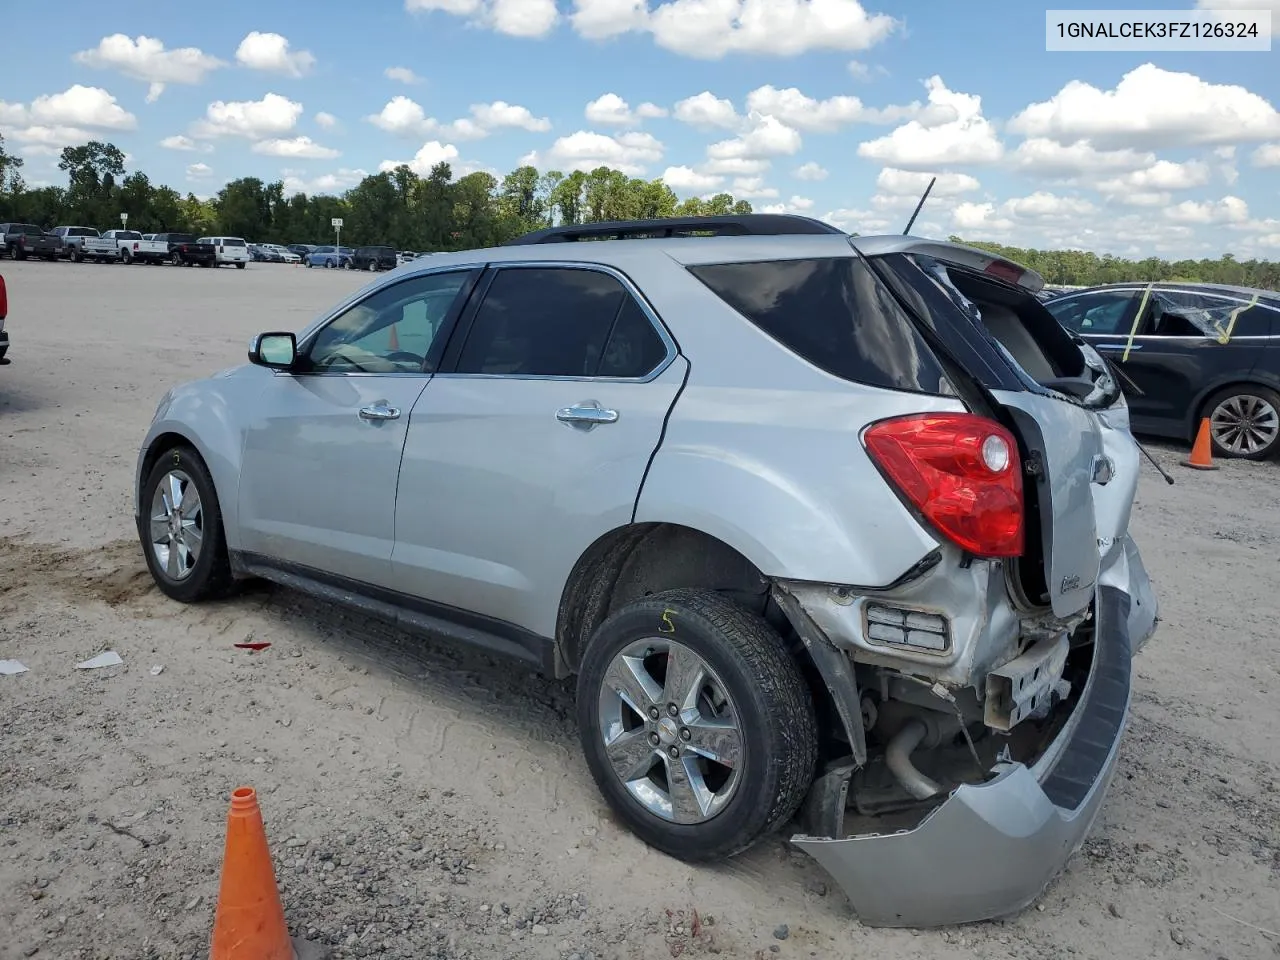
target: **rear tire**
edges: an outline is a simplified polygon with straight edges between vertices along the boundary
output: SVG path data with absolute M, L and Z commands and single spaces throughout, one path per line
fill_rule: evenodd
M 127 265 L 132 263 L 132 254 L 126 249 L 122 249 L 119 254 L 120 262 Z
M 236 268 L 239 269 L 245 269 L 246 265 L 244 262 L 237 262 L 236 264 Z
M 1234 459 L 1261 460 L 1270 459 L 1280 452 L 1280 393 L 1267 387 L 1256 384 L 1242 384 L 1221 390 L 1209 399 L 1204 408 L 1202 416 L 1210 420 L 1210 433 L 1215 456 Z
M 650 596 L 624 606 L 597 629 L 584 651 L 577 686 L 577 710 L 581 740 L 589 769 L 612 808 L 644 842 L 678 859 L 693 862 L 723 860 L 744 850 L 792 818 L 812 785 L 818 744 L 814 704 L 800 672 L 777 632 L 758 616 L 712 592 L 680 588 Z
M 189 446 L 177 446 L 163 453 L 151 469 L 140 492 L 141 513 L 137 526 L 147 565 L 160 590 L 175 601 L 191 603 L 220 598 L 230 593 L 234 585 L 216 491 L 208 470 L 197 452 Z M 173 503 L 168 491 L 176 484 L 181 494 L 180 506 L 182 536 L 190 539 L 186 547 L 178 549 L 178 555 L 191 560 L 186 569 L 174 574 L 181 562 L 174 559 L 174 567 L 167 569 L 159 554 L 176 548 L 163 544 L 165 550 L 157 550 L 157 537 L 164 539 L 166 535 L 165 511 L 158 503 L 157 490 L 164 484 L 166 498 Z M 189 491 L 194 491 L 197 498 L 193 509 Z M 193 560 L 190 547 L 198 541 Z

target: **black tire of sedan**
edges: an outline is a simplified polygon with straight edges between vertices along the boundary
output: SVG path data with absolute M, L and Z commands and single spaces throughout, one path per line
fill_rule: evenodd
M 235 584 L 230 565 L 217 494 L 207 468 L 197 452 L 188 446 L 178 446 L 162 453 L 144 481 L 140 494 L 141 514 L 138 520 L 138 532 L 148 568 L 161 591 L 174 600 L 190 604 L 229 595 Z M 179 496 L 172 495 L 176 486 Z
M 596 783 L 617 814 L 649 845 L 684 862 L 707 862 L 733 857 L 793 817 L 813 782 L 818 739 L 813 701 L 797 665 L 786 651 L 782 638 L 761 618 L 711 591 L 677 589 L 645 597 L 618 610 L 595 631 L 583 654 L 577 685 L 577 717 L 586 761 Z
M 1205 405 L 1203 415 L 1210 420 L 1210 431 L 1214 455 L 1218 457 L 1253 460 L 1265 460 L 1280 454 L 1280 393 L 1267 387 L 1256 384 L 1243 384 L 1224 389 L 1211 397 Z

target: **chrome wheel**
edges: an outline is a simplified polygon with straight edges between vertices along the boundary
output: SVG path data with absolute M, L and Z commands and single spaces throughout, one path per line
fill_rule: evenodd
M 701 824 L 722 812 L 738 788 L 743 760 L 743 734 L 727 689 L 711 667 L 694 651 L 678 642 L 656 639 L 638 640 L 614 657 L 605 673 L 599 694 L 599 731 L 610 766 L 629 794 L 647 811 L 664 820 L 681 824 Z
M 1249 394 L 1237 394 L 1224 398 L 1214 409 L 1210 418 L 1213 438 L 1220 448 L 1234 455 L 1247 456 L 1259 454 L 1275 445 L 1280 432 L 1280 414 L 1272 403 L 1262 397 Z
M 179 582 L 190 575 L 200 555 L 204 538 L 204 515 L 200 496 L 190 476 L 182 470 L 175 469 L 167 472 L 156 486 L 153 494 L 150 515 L 150 540 L 157 564 L 169 579 Z

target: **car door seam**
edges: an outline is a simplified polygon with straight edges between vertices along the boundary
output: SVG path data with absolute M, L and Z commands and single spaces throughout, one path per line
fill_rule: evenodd
M 649 456 L 634 498 L 630 522 L 634 523 L 638 511 L 639 501 L 653 463 L 665 440 L 670 418 L 684 391 L 689 381 L 692 363 L 688 358 L 677 352 L 676 357 L 685 359 L 685 369 L 681 383 L 664 416 L 659 436 Z

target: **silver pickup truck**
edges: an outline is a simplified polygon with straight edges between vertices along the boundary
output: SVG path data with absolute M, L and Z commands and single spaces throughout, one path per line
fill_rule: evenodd
M 123 263 L 139 262 L 160 264 L 169 260 L 169 245 L 164 241 L 145 240 L 139 231 L 116 229 L 103 232 L 102 238 L 113 242 L 117 245 L 119 258 Z
M 100 262 L 120 260 L 120 247 L 115 241 L 101 238 L 98 229 L 82 226 L 58 226 L 53 229 L 52 234 L 61 237 L 63 242 L 63 257 L 82 263 L 87 259 Z

